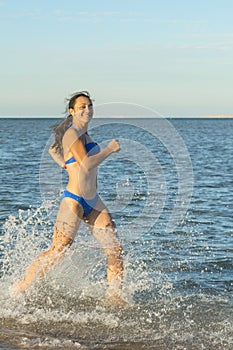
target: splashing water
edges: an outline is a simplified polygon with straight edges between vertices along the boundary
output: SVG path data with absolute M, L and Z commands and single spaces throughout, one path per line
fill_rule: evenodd
M 92 348 L 98 343 L 100 348 L 109 344 L 123 346 L 122 344 L 131 344 L 131 348 L 137 349 L 140 343 L 146 348 L 160 349 L 171 348 L 178 349 L 185 345 L 189 349 L 196 349 L 204 344 L 203 349 L 210 349 L 209 345 L 215 343 L 215 349 L 219 349 L 224 345 L 224 349 L 230 349 L 230 345 L 226 338 L 231 329 L 230 314 L 227 308 L 227 299 L 214 297 L 208 298 L 201 294 L 182 295 L 174 293 L 174 285 L 169 276 L 162 271 L 157 257 L 157 263 L 153 255 L 148 253 L 140 256 L 138 250 L 143 250 L 146 241 L 125 242 L 125 284 L 123 292 L 125 298 L 129 303 L 126 308 L 110 306 L 104 303 L 106 287 L 106 258 L 94 239 L 85 228 L 81 227 L 76 239 L 61 263 L 56 266 L 43 278 L 26 292 L 20 300 L 10 298 L 3 290 L 8 289 L 11 284 L 23 276 L 25 269 L 38 254 L 49 247 L 52 235 L 52 213 L 54 209 L 54 203 L 47 203 L 37 209 L 20 210 L 18 217 L 10 216 L 4 225 L 4 234 L 1 238 L 1 247 L 4 252 L 1 256 L 2 276 L 0 319 L 4 328 L 12 329 L 10 333 L 16 345 L 32 348 L 57 348 Z M 212 318 L 213 322 L 205 324 L 205 320 Z M 224 320 L 220 317 L 224 310 Z M 216 320 L 216 312 L 220 313 Z M 202 331 L 198 322 L 202 323 Z

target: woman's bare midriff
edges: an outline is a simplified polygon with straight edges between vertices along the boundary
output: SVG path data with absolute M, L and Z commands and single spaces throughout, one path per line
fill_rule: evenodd
M 69 175 L 69 180 L 67 185 L 66 188 L 68 191 L 86 199 L 90 199 L 94 198 L 97 192 L 97 170 L 96 168 L 89 171 L 88 172 L 88 173 L 80 169 L 80 165 L 76 163 L 74 163 L 67 166 L 67 171 Z

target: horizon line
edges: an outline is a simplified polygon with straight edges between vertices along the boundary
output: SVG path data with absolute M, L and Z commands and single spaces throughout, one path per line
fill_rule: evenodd
M 100 116 L 96 115 L 98 116 L 94 116 L 94 119 L 102 119 L 100 118 L 107 119 L 135 119 L 146 119 L 148 118 L 153 119 L 151 118 L 158 119 L 162 118 L 175 119 L 180 119 L 184 118 L 191 119 L 202 119 L 209 118 L 216 119 L 233 118 L 233 115 L 205 115 L 199 116 L 201 115 L 195 116 L 172 116 L 174 115 L 169 116 L 165 116 L 161 115 L 157 116 L 151 115 L 153 116 Z M 0 116 L 0 119 L 21 119 L 26 118 L 37 119 L 35 118 L 44 119 L 65 119 L 64 116 L 36 116 L 31 116 L 28 115 L 24 116 Z

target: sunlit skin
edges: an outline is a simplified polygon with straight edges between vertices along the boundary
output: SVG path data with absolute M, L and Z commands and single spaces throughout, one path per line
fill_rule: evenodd
M 87 133 L 89 123 L 93 117 L 93 108 L 91 100 L 85 96 L 80 96 L 75 101 L 74 109 L 68 110 L 73 117 L 73 125 L 65 132 L 62 143 L 63 149 L 63 155 L 56 153 L 50 149 L 50 153 L 56 162 L 62 166 L 67 159 L 73 156 L 77 162 L 67 165 L 66 169 L 69 177 L 67 186 L 67 190 L 79 196 L 89 199 L 95 197 L 97 190 L 97 168 L 103 161 L 113 153 L 120 151 L 120 146 L 118 140 L 113 140 L 109 142 L 108 146 L 95 155 L 91 156 L 87 156 L 86 150 L 82 141 L 84 137 L 88 143 L 92 141 L 90 137 Z M 123 277 L 123 267 L 122 248 L 118 239 L 114 223 L 109 212 L 100 197 L 93 210 L 86 216 L 85 221 L 88 227 L 108 257 L 107 276 L 109 287 L 107 295 L 109 299 L 115 302 L 120 302 Z M 37 258 L 28 268 L 23 280 L 15 284 L 13 288 L 15 294 L 19 294 L 25 291 L 30 285 L 36 281 L 38 276 L 43 276 L 47 269 L 52 266 L 62 258 L 72 243 L 74 237 L 67 237 L 60 229 L 60 232 L 55 225 L 52 244 L 48 251 L 42 253 Z M 81 205 L 72 198 L 64 198 L 61 203 L 57 216 L 57 221 L 72 218 L 74 218 L 77 231 L 83 218 L 83 209 Z

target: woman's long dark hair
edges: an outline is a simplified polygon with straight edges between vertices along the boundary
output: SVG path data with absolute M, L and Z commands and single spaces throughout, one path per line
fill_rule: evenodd
M 54 148 L 57 153 L 62 153 L 63 151 L 62 144 L 62 140 L 65 133 L 68 128 L 72 125 L 73 117 L 71 114 L 68 114 L 66 118 L 60 122 L 54 125 L 52 128 L 55 137 L 55 141 L 50 148 Z M 74 109 L 75 102 L 78 97 L 83 96 L 89 98 L 89 100 L 91 100 L 90 95 L 87 91 L 81 91 L 74 94 L 69 98 L 66 99 L 67 105 L 65 113 L 69 113 L 69 109 Z

